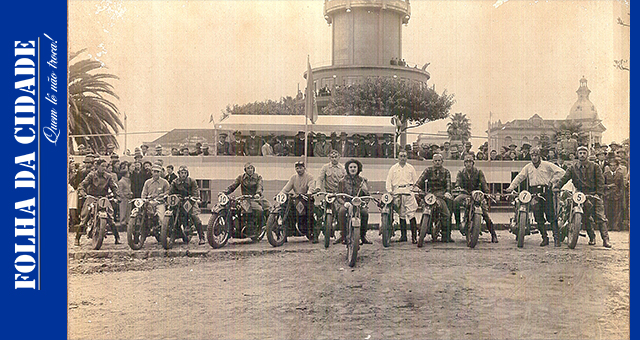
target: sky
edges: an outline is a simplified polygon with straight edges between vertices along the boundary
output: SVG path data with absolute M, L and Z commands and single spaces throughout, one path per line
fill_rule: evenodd
M 331 65 L 331 28 L 323 18 L 323 1 L 86 1 L 70 0 L 68 4 L 69 53 L 86 49 L 77 59 L 90 58 L 103 62 L 107 72 L 117 75 L 120 79 L 111 81 L 120 98 L 112 100 L 127 117 L 127 149 L 152 141 L 173 128 L 208 128 L 210 114 L 218 119 L 227 105 L 241 104 L 296 95 L 298 88 L 304 91 L 307 55 L 313 68 Z M 429 63 L 430 83 L 440 94 L 444 90 L 455 95 L 455 101 L 450 113 L 461 112 L 471 119 L 473 136 L 485 137 L 488 121 L 526 119 L 536 114 L 546 119 L 564 119 L 577 99 L 578 82 L 584 75 L 591 91 L 590 98 L 607 130 L 603 135 L 603 142 L 620 141 L 629 136 L 629 72 L 615 69 L 613 59 L 629 59 L 629 28 L 616 23 L 618 17 L 629 23 L 629 2 L 624 0 L 570 1 L 479 0 L 461 1 L 415 0 L 411 2 L 411 20 L 402 29 L 402 57 L 411 65 Z M 446 130 L 448 119 L 428 124 L 413 131 L 433 133 Z M 124 136 L 118 136 L 120 146 L 124 146 Z

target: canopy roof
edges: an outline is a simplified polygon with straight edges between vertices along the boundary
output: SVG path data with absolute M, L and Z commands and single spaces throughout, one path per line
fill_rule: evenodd
M 232 132 L 238 130 L 244 132 L 254 130 L 261 135 L 270 134 L 279 135 L 283 134 L 288 135 L 294 135 L 299 131 L 305 131 L 305 115 L 232 115 L 217 125 L 218 129 Z M 338 116 L 320 115 L 314 125 L 308 120 L 307 131 L 320 132 L 328 135 L 333 132 L 339 133 L 344 132 L 350 135 L 357 133 L 362 134 L 374 133 L 378 134 L 395 132 L 395 126 L 391 124 L 391 117 L 369 116 Z

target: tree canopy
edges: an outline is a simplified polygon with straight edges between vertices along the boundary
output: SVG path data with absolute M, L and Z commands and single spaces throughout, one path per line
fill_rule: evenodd
M 447 125 L 447 132 L 449 136 L 452 141 L 459 141 L 466 142 L 470 139 L 471 135 L 471 125 L 470 120 L 465 116 L 467 115 L 459 112 L 450 117 L 450 121 Z
M 302 115 L 304 111 L 304 101 L 299 98 L 294 98 L 290 96 L 283 97 L 278 101 L 270 100 L 245 104 L 241 105 L 236 104 L 232 106 L 229 104 L 223 112 L 223 116 L 229 115 L 246 114 L 250 114 L 255 115 L 259 114 L 268 115 Z
M 440 96 L 435 90 L 422 84 L 384 77 L 367 78 L 364 82 L 347 86 L 338 87 L 333 91 L 329 103 L 323 110 L 323 114 L 334 115 L 388 116 L 395 116 L 402 124 L 402 130 L 419 126 L 428 122 L 446 118 L 454 102 L 453 95 L 448 95 L 445 90 Z
M 118 143 L 115 136 L 123 126 L 118 108 L 108 97 L 118 98 L 112 85 L 105 80 L 110 79 L 119 79 L 115 75 L 104 73 L 97 73 L 93 71 L 100 70 L 103 66 L 101 62 L 89 59 L 80 60 L 72 64 L 70 62 L 85 50 L 82 50 L 69 55 L 69 65 L 68 100 L 69 105 L 68 130 L 70 135 L 95 135 L 97 136 L 79 137 L 75 138 L 78 144 L 87 144 L 97 151 L 101 147 L 106 147 L 107 144 L 112 143 L 117 147 Z

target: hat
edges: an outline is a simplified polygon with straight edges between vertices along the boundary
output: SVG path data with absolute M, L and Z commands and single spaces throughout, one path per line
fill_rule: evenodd
M 509 148 L 517 148 L 517 145 L 516 144 L 513 144 L 509 145 Z
M 206 142 L 204 143 L 203 143 L 201 147 L 204 149 L 208 149 L 209 147 L 208 143 Z
M 524 149 L 528 149 L 532 146 L 530 144 L 525 142 L 525 144 L 524 142 L 521 148 Z
M 118 155 L 114 153 L 115 154 L 113 154 L 109 157 L 113 160 L 115 160 L 119 159 L 119 155 Z
M 606 154 L 606 152 L 603 148 L 599 148 L 598 150 L 597 148 L 596 155 L 605 154 Z
M 134 150 L 134 158 L 142 158 L 142 156 L 140 148 L 136 147 Z
M 153 165 L 151 161 L 147 160 L 142 163 L 143 166 L 148 163 L 148 164 Z
M 298 136 L 300 134 L 302 134 L 304 135 L 304 131 L 301 131 L 301 130 L 297 132 Z
M 86 155 L 84 158 L 83 163 L 93 163 L 94 161 L 94 156 L 92 155 Z
M 178 172 L 183 171 L 187 171 L 188 173 L 188 169 L 186 165 L 181 165 L 180 167 L 179 165 Z
M 162 167 L 158 164 L 154 164 L 152 167 L 152 171 L 157 171 L 161 172 L 162 171 Z
M 577 150 L 578 151 L 583 150 L 587 152 L 588 153 L 589 151 L 587 147 L 583 145 L 582 145 L 578 147 Z
M 452 144 L 448 141 L 445 141 L 444 144 L 450 144 L 448 145 Z
M 301 166 L 305 167 L 305 165 L 304 158 L 303 158 L 299 160 L 294 163 L 294 167 L 296 167 L 300 165 Z
M 162 145 L 158 144 L 159 145 L 156 145 L 155 149 L 158 150 L 162 150 Z
M 142 149 L 143 148 L 148 149 L 148 145 L 142 144 L 140 148 Z
M 233 134 L 234 136 L 241 135 L 241 132 L 238 130 L 234 131 Z
M 228 135 L 228 134 L 223 132 L 219 134 L 219 137 L 224 137 L 225 139 Z
M 115 145 L 112 143 L 110 143 L 105 147 L 110 148 L 115 148 Z
M 243 167 L 243 169 L 247 170 L 245 169 L 250 166 L 255 168 L 251 162 L 246 162 Z
M 347 136 L 347 133 L 343 131 L 343 132 L 340 133 L 340 136 Z
M 383 137 L 387 138 L 388 137 L 392 137 L 394 136 L 390 133 L 385 133 L 384 132 Z
M 319 138 L 326 138 L 326 135 L 323 133 L 318 133 L 317 136 Z

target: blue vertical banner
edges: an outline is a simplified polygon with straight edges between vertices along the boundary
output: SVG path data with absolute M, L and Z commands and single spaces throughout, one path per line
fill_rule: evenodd
M 3 338 L 42 339 L 67 338 L 67 221 L 66 195 L 67 190 L 67 1 L 14 1 L 5 3 L 3 7 L 2 34 L 0 40 L 0 78 L 3 128 L 0 133 L 4 147 L 2 191 L 4 205 L 0 252 L 0 285 L 3 294 L 8 300 L 5 305 Z

